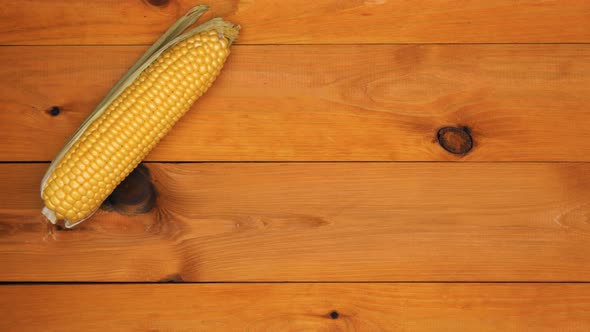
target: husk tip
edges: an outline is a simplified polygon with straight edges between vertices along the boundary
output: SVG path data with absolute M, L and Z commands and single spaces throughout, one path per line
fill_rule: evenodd
M 200 16 L 201 15 L 208 10 L 209 10 L 209 6 L 204 4 L 200 5 L 198 5 L 190 9 L 185 15 L 187 17 L 189 17 L 195 14 Z
M 226 21 L 227 25 L 224 25 L 223 32 L 223 36 L 229 40 L 230 44 L 234 42 L 238 37 L 241 26 L 236 24 L 231 23 Z
M 55 212 L 45 206 L 44 206 L 42 210 L 42 214 L 53 224 L 56 224 L 57 220 L 57 216 L 56 216 Z

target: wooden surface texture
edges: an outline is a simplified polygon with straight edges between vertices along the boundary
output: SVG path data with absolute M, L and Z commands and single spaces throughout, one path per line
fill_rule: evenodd
M 90 220 L 71 230 L 51 225 L 41 216 L 40 181 L 52 158 L 109 89 L 170 24 L 200 0 L 51 1 L 9 0 L 0 5 L 0 308 L 0 331 L 590 331 L 590 2 L 585 0 L 320 0 L 314 1 L 212 0 L 206 19 L 219 15 L 242 26 L 240 37 L 218 81 Z
M 38 184 L 47 164 L 0 164 L 0 181 L 13 190 L 1 193 L 2 236 L 0 242 L 0 280 L 19 281 L 279 281 L 583 281 L 590 280 L 590 223 L 589 164 L 479 163 L 460 164 L 446 163 L 265 163 L 189 164 L 148 164 L 158 195 L 156 204 L 151 213 L 129 218 L 114 212 L 101 211 L 89 221 L 70 231 L 48 226 L 39 212 L 42 206 L 38 196 Z
M 586 284 L 266 284 L 213 284 L 109 285 L 40 285 L 0 286 L 0 308 L 4 317 L 0 322 L 0 329 L 6 331 L 17 325 L 26 325 L 21 331 L 64 331 L 64 327 L 78 331 L 270 331 L 466 331 L 576 331 L 585 332 L 590 321 L 590 285 Z M 19 298 L 14 304 L 6 299 Z
M 511 43 L 590 42 L 590 2 L 583 0 L 490 0 L 486 1 L 474 0 L 459 1 L 449 0 L 332 0 L 310 1 L 288 0 L 279 2 L 272 0 L 213 0 L 205 2 L 213 10 L 206 17 L 221 16 L 245 27 L 238 42 L 248 44 L 354 44 L 377 43 Z M 4 2 L 0 17 L 0 44 L 8 45 L 103 44 L 151 44 L 178 17 L 194 6 L 203 2 L 195 0 L 150 0 L 96 1 L 89 3 L 82 1 L 9 0 Z
M 150 155 L 148 160 L 167 161 L 314 161 L 410 161 L 425 160 L 536 161 L 589 161 L 590 155 L 590 46 L 570 45 L 387 45 L 332 46 L 320 45 L 237 46 L 218 81 Z M 90 46 L 45 46 L 41 47 L 6 47 L 0 54 L 0 62 L 13 64 L 0 67 L 0 142 L 0 161 L 49 161 L 116 81 L 144 50 L 143 46 L 94 47 Z M 446 126 L 467 126 L 471 131 L 476 146 L 468 155 L 453 155 L 441 148 L 436 140 L 437 129 Z M 62 108 L 59 116 L 50 116 L 53 105 Z

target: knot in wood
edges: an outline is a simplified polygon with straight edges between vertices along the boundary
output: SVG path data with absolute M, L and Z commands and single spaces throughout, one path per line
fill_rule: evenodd
M 112 209 L 122 214 L 130 216 L 148 212 L 152 209 L 155 203 L 156 194 L 155 189 L 151 181 L 151 177 L 148 169 L 141 163 L 137 168 L 130 173 L 117 187 L 110 196 L 106 199 L 104 204 L 107 209 Z
M 473 146 L 473 139 L 471 135 L 470 131 L 468 127 L 452 127 L 444 127 L 438 130 L 437 135 L 437 139 L 440 145 L 447 151 L 454 154 L 458 154 L 462 155 L 466 154 L 472 150 Z
M 169 0 L 147 0 L 147 3 L 151 5 L 160 7 L 165 6 L 169 3 Z

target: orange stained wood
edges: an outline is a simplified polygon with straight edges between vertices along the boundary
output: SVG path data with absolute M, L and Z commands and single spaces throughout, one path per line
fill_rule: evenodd
M 122 1 L 40 0 L 7 0 L 0 7 L 0 279 L 0 331 L 529 331 L 590 331 L 590 35 L 590 2 L 586 0 L 314 0 L 207 0 L 211 10 L 204 19 L 220 16 L 243 26 L 242 32 L 218 81 L 107 201 L 94 217 L 71 230 L 49 224 L 42 216 L 39 186 L 48 163 L 110 88 L 174 20 L 202 0 L 126 0 Z
M 570 45 L 324 45 L 236 46 L 221 76 L 216 83 L 147 158 L 159 161 L 294 161 L 394 161 L 441 160 L 494 161 L 589 161 L 590 154 L 590 46 Z M 0 62 L 8 65 L 0 66 L 0 142 L 0 161 L 49 161 L 114 83 L 144 50 L 143 46 L 2 47 Z M 437 131 L 444 126 L 469 127 L 473 140 L 473 150 L 465 155 L 450 154 L 437 143 Z M 50 114 L 54 105 L 60 109 L 58 114 Z
M 130 218 L 114 212 L 101 211 L 90 220 L 69 231 L 49 225 L 40 214 L 39 183 L 47 164 L 0 164 L 0 183 L 11 190 L 0 191 L 0 280 L 11 281 L 403 281 L 590 281 L 590 225 L 587 220 L 590 209 L 590 165 L 583 163 L 295 163 L 249 163 L 189 164 L 147 164 L 158 195 L 153 211 Z
M 586 0 L 486 0 L 455 1 L 451 0 L 328 0 L 310 1 L 288 0 L 278 2 L 274 0 L 211 0 L 206 2 L 213 11 L 206 17 L 221 16 L 246 27 L 237 42 L 249 44 L 275 44 L 430 43 L 485 43 L 590 42 L 590 3 Z M 199 0 L 149 0 L 95 1 L 90 4 L 85 1 L 4 0 L 0 18 L 0 44 L 52 45 L 57 44 L 144 44 L 153 43 L 163 31 L 190 8 L 204 2 Z
M 585 331 L 590 324 L 590 284 L 542 284 L 189 284 L 55 285 L 0 286 L 0 309 L 4 315 L 0 322 L 0 329 L 7 331 L 18 325 L 18 331 L 59 331 L 68 330 L 91 331 L 349 331 Z

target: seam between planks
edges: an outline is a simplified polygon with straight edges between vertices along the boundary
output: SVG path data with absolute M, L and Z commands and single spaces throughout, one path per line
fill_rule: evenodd
M 443 46 L 462 45 L 590 45 L 590 41 L 588 42 L 468 42 L 464 43 L 448 42 L 430 42 L 402 43 L 344 43 L 304 43 L 300 44 L 296 43 L 262 43 L 258 44 L 236 43 L 233 45 L 238 46 L 250 46 L 254 47 L 258 46 L 262 47 L 269 46 L 366 46 L 395 46 L 397 45 L 402 46 L 406 45 L 410 46 L 415 45 L 439 45 Z M 103 44 L 0 44 L 0 47 L 98 47 L 102 46 L 107 47 L 119 46 L 123 47 L 140 46 L 148 47 L 152 44 L 116 44 L 107 43 Z
M 432 164 L 589 164 L 590 161 L 565 161 L 561 160 L 557 161 L 553 160 L 523 161 L 511 161 L 507 160 L 489 161 L 480 160 L 464 161 L 451 161 L 415 160 L 417 161 L 409 160 L 392 161 L 384 160 L 352 160 L 348 161 L 344 160 L 336 160 L 332 161 L 320 160 L 311 160 L 307 161 L 295 160 L 291 161 L 287 160 L 281 161 L 250 160 L 208 161 L 165 161 L 150 160 L 141 162 L 144 164 L 321 164 L 344 163 L 352 163 L 356 164 L 367 163 L 383 164 L 392 163 L 407 164 L 411 163 Z M 0 161 L 0 165 L 4 164 L 8 165 L 12 164 L 16 165 L 21 164 L 48 164 L 52 161 Z
M 115 285 L 119 284 L 123 285 L 128 284 L 216 284 L 590 284 L 590 281 L 467 281 L 427 281 L 417 280 L 395 281 L 367 281 L 352 280 L 348 281 L 58 281 L 54 282 L 50 281 L 0 281 L 0 287 L 14 285 L 69 285 L 73 284 L 88 285 Z

